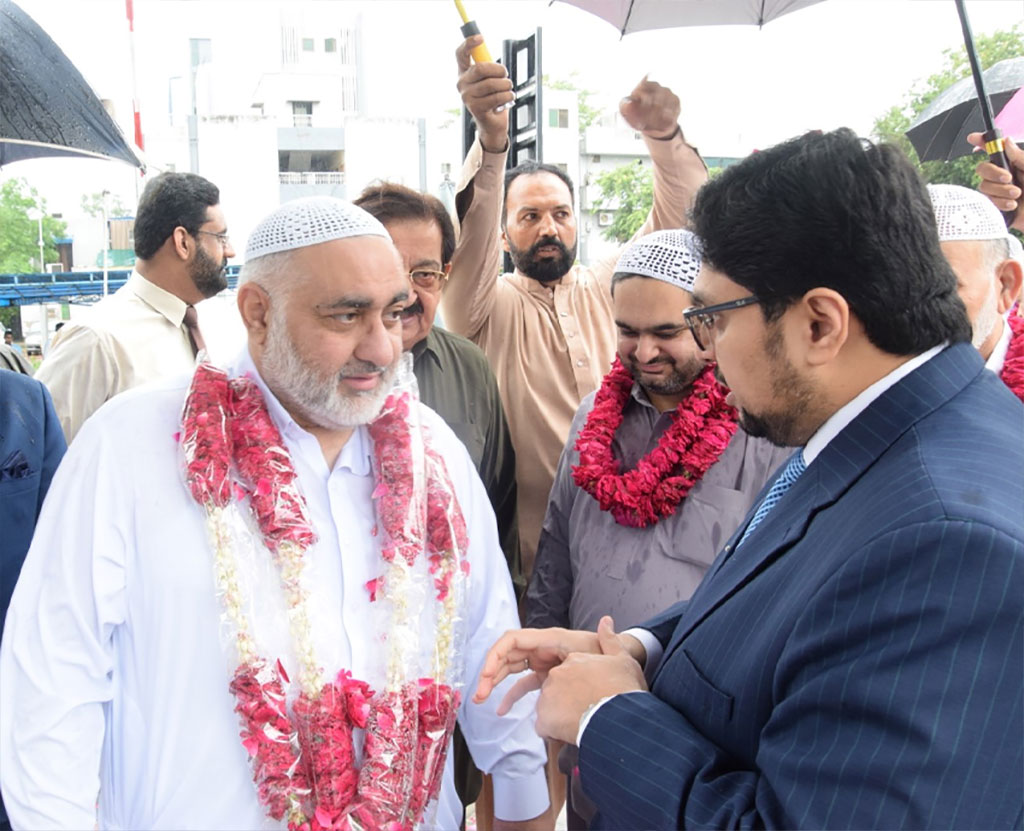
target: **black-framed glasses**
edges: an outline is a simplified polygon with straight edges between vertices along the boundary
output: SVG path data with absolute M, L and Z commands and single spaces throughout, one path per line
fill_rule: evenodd
M 417 287 L 427 290 L 435 290 L 444 285 L 448 278 L 446 272 L 429 269 L 418 268 L 409 272 L 409 277 Z
M 761 301 L 754 294 L 746 297 L 707 307 L 691 307 L 684 310 L 683 315 L 684 322 L 688 327 L 698 348 L 703 351 L 708 350 L 706 345 L 711 339 L 705 335 L 709 334 L 714 325 L 716 315 L 728 311 L 759 303 Z
M 225 232 L 221 233 L 202 230 L 197 230 L 196 234 L 203 234 L 216 237 L 220 243 L 222 247 L 226 248 L 226 247 L 230 246 L 230 236 Z

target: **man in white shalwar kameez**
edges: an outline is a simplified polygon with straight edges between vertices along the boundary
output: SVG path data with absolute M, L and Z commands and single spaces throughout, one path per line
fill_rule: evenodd
M 185 485 L 178 436 L 189 377 L 133 389 L 108 403 L 85 425 L 54 479 L 10 609 L 0 654 L 0 780 L 14 828 L 280 828 L 259 802 L 228 683 L 235 662 L 223 633 L 227 620 L 216 587 L 203 513 Z M 366 425 L 379 412 L 401 356 L 401 309 L 408 301 L 408 279 L 383 225 L 349 203 L 319 197 L 281 206 L 253 232 L 238 300 L 249 343 L 227 374 L 253 378 L 292 459 L 318 540 L 309 551 L 311 614 L 324 667 L 366 678 L 380 658 L 372 632 L 372 597 L 365 587 L 380 573 L 380 542 L 374 511 L 373 444 Z M 475 682 L 488 647 L 517 621 L 515 601 L 487 495 L 461 442 L 435 413 L 420 405 L 419 416 L 444 462 L 467 525 L 469 574 L 465 594 L 465 680 Z M 544 774 L 544 749 L 532 726 L 533 701 L 520 701 L 512 718 L 495 716 L 499 694 L 480 706 L 464 697 L 458 718 L 478 767 L 494 775 L 496 828 L 551 828 Z M 456 829 L 461 815 L 449 756 L 430 827 Z M 256 621 L 256 634 L 274 650 L 288 638 L 288 623 L 272 616 Z

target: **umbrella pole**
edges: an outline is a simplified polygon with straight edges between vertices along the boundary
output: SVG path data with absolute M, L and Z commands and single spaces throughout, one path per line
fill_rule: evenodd
M 972 31 L 965 7 L 965 0 L 955 0 L 963 35 L 965 47 L 975 86 L 985 129 L 983 136 L 986 151 L 989 155 L 989 161 L 1005 169 L 1013 175 L 1013 171 L 1007 159 L 1003 148 L 1005 139 L 994 123 L 990 100 L 985 90 L 983 74 L 974 45 Z M 1012 222 L 1016 212 L 1002 212 L 1008 227 Z

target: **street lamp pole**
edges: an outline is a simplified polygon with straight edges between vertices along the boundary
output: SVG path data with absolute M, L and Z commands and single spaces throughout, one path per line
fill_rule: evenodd
M 110 191 L 104 190 L 102 195 L 103 244 L 103 295 L 105 298 L 108 294 L 108 273 L 109 231 L 107 213 L 107 199 Z

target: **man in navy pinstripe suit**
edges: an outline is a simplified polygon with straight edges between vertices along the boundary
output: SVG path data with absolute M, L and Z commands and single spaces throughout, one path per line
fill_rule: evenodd
M 593 827 L 617 829 L 697 827 L 859 828 L 1021 828 L 1024 799 L 1024 661 L 1024 407 L 990 371 L 970 344 L 970 327 L 939 245 L 928 197 L 913 168 L 896 148 L 868 145 L 842 130 L 807 135 L 748 158 L 703 187 L 694 209 L 694 229 L 703 240 L 705 261 L 687 317 L 694 337 L 726 379 L 746 431 L 800 448 L 724 548 L 692 599 L 639 629 L 616 635 L 607 617 L 596 634 L 557 629 L 510 632 L 492 650 L 476 693 L 479 700 L 506 674 L 531 669 L 509 696 L 540 686 L 537 732 L 579 744 L 581 784 L 600 810 Z

